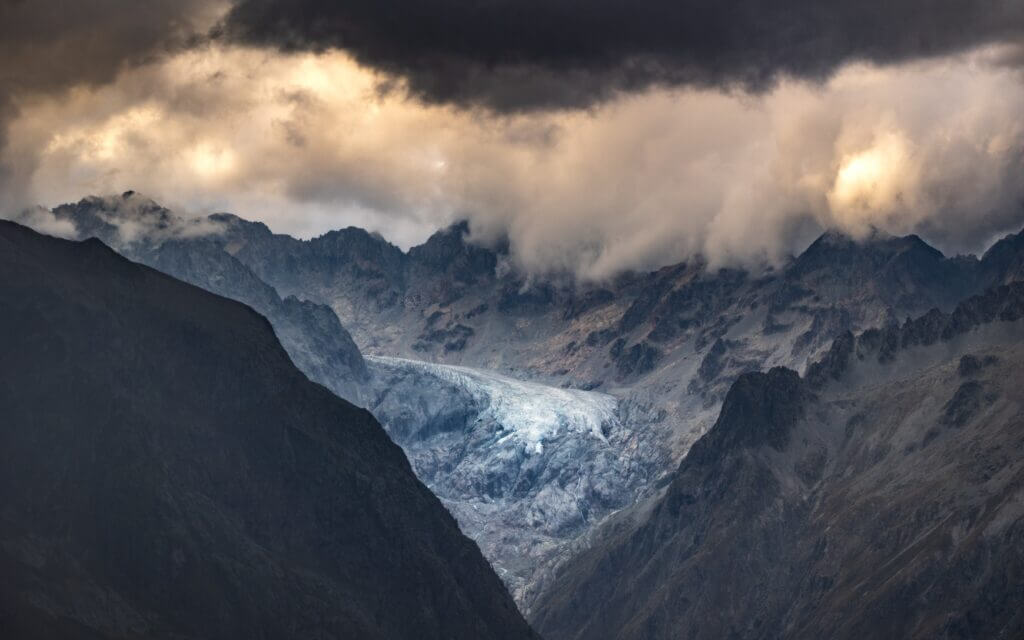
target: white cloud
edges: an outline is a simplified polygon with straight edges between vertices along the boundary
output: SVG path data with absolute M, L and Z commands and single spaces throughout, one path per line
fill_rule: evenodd
M 75 225 L 72 221 L 58 218 L 49 210 L 40 206 L 34 206 L 25 209 L 12 216 L 10 220 L 29 227 L 41 233 L 67 239 L 76 239 L 79 234 Z

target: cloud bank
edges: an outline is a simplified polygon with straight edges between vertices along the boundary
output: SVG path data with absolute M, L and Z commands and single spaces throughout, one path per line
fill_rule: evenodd
M 265 221 L 278 230 L 307 236 L 350 223 L 366 226 L 407 247 L 452 220 L 467 217 L 481 242 L 507 235 L 518 260 L 531 270 L 565 269 L 598 279 L 625 269 L 650 268 L 700 253 L 721 264 L 772 261 L 799 249 L 824 227 L 856 233 L 876 227 L 895 233 L 919 232 L 949 251 L 976 250 L 994 235 L 1021 225 L 1024 194 L 1024 86 L 1016 69 L 995 63 L 1002 51 L 982 50 L 966 56 L 892 67 L 848 66 L 820 87 L 791 80 L 760 96 L 736 96 L 712 90 L 653 90 L 621 98 L 586 111 L 558 111 L 496 116 L 376 94 L 378 75 L 362 68 L 344 53 L 281 54 L 250 48 L 209 46 L 123 72 L 113 85 L 72 90 L 64 100 L 40 100 L 11 124 L 9 154 L 38 156 L 27 189 L 37 201 L 53 204 L 89 193 L 117 193 L 132 187 L 186 213 L 226 209 Z
M 227 9 L 228 4 L 201 0 L 150 0 L 143 2 L 120 0 L 91 0 L 79 2 L 54 2 L 50 0 L 0 0 L 0 150 L 5 146 L 7 124 L 21 112 L 26 102 L 42 95 L 58 97 L 69 88 L 86 85 L 104 85 L 115 80 L 122 70 L 187 47 L 199 33 L 204 33 Z M 4 192 L 0 204 L 8 204 L 19 198 L 18 191 L 33 168 L 33 155 L 12 157 L 9 152 L 0 166 L 0 188 Z
M 671 263 L 701 254 L 716 264 L 750 264 L 779 261 L 828 227 L 860 235 L 875 227 L 894 233 L 918 232 L 948 252 L 975 251 L 1000 234 L 1024 225 L 1024 86 L 1020 40 L 1022 3 L 1012 0 L 981 3 L 952 0 L 846 3 L 647 2 L 631 9 L 611 0 L 572 2 L 403 3 L 404 13 L 391 1 L 319 4 L 242 0 L 236 3 L 98 1 L 55 13 L 52 4 L 0 0 L 0 111 L 6 141 L 0 153 L 0 207 L 11 213 L 35 202 L 53 206 L 90 195 L 137 190 L 188 216 L 226 209 L 304 238 L 349 224 L 367 227 L 406 247 L 443 225 L 465 217 L 479 242 L 508 237 L 516 260 L 530 271 L 567 270 L 589 279 Z

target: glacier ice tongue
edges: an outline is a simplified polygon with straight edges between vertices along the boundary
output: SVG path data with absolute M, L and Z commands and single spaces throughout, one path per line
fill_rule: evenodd
M 553 387 L 512 378 L 491 371 L 384 356 L 365 357 L 373 375 L 373 395 L 368 406 L 407 455 L 418 476 L 445 503 L 467 535 L 473 537 L 514 593 L 530 586 L 536 571 L 592 524 L 615 510 L 633 503 L 654 468 L 637 448 L 635 432 L 622 424 L 618 399 L 605 393 Z

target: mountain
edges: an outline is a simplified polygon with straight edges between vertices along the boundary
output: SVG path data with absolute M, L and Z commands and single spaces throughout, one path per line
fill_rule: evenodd
M 297 370 L 265 319 L 244 305 L 210 293 L 124 259 L 98 241 L 73 242 L 46 237 L 10 222 L 0 222 L 0 495 L 0 630 L 5 638 L 534 638 L 500 581 L 438 500 L 416 479 L 404 455 L 370 414 L 347 403 Z
M 563 566 L 532 618 L 547 639 L 648 638 L 1010 638 L 1024 635 L 1024 591 L 1024 461 L 1016 454 L 1024 445 L 1024 283 L 1016 282 L 967 299 L 947 315 L 936 310 L 901 325 L 840 336 L 805 376 L 784 368 L 742 375 L 730 388 L 714 427 L 690 449 L 661 497 L 604 525 L 591 548 Z
M 108 234 L 127 255 L 249 304 L 255 281 L 283 297 L 335 314 L 358 346 L 334 349 L 353 358 L 321 358 L 332 350 L 316 348 L 337 330 L 305 319 L 290 337 L 284 314 L 260 306 L 301 370 L 371 411 L 406 452 L 416 472 L 445 503 L 479 544 L 528 616 L 559 565 L 575 555 L 608 516 L 634 502 L 647 500 L 665 486 L 693 443 L 711 427 L 733 382 L 745 373 L 783 366 L 800 372 L 827 352 L 837 334 L 896 325 L 935 308 L 949 313 L 961 299 L 1018 278 L 1024 254 L 1019 234 L 1000 241 L 982 257 L 947 257 L 916 236 L 896 237 L 875 232 L 857 240 L 831 231 L 782 265 L 756 270 L 714 268 L 699 258 L 646 273 L 627 273 L 603 282 L 581 282 L 565 274 L 527 274 L 517 267 L 507 245 L 479 246 L 464 222 L 439 231 L 421 245 L 404 252 L 375 234 L 351 227 L 305 241 L 272 232 L 266 225 L 223 213 L 196 221 L 175 220 L 135 193 L 126 198 L 91 198 L 53 210 L 62 221 L 74 221 L 80 234 Z M 543 412 L 565 426 L 546 430 L 539 442 L 502 436 L 520 432 L 523 412 L 491 410 L 494 399 L 520 397 L 510 388 L 531 388 L 533 403 L 546 402 Z M 557 400 L 562 389 L 614 400 L 604 439 L 585 428 L 573 428 L 571 406 Z M 160 259 L 182 251 L 223 267 L 183 268 L 184 258 Z M 228 265 L 249 277 L 203 277 L 203 273 L 228 273 Z M 356 370 L 354 351 L 365 353 L 366 375 Z
M 611 464 L 581 469 L 573 481 L 580 486 L 621 486 L 616 499 L 576 499 L 578 526 L 565 528 L 558 509 L 542 520 L 519 517 L 532 503 L 504 494 L 497 502 L 502 529 L 487 531 L 454 507 L 464 528 L 474 534 L 527 613 L 557 564 L 572 556 L 596 525 L 632 496 L 649 496 L 712 423 L 731 384 L 742 374 L 782 365 L 799 371 L 827 351 L 834 337 L 843 332 L 895 324 L 934 308 L 950 312 L 959 300 L 1000 282 L 1013 281 L 1012 268 L 994 266 L 1024 254 L 1024 249 L 1012 244 L 983 258 L 947 257 L 915 236 L 895 237 L 876 232 L 858 240 L 830 231 L 786 264 L 762 272 L 711 268 L 700 258 L 647 273 L 626 274 L 606 282 L 582 283 L 563 276 L 530 276 L 519 271 L 503 245 L 490 249 L 472 243 L 465 223 L 441 230 L 420 246 L 403 253 L 378 236 L 351 229 L 304 241 L 272 233 L 263 225 L 221 215 L 228 251 L 281 291 L 331 305 L 365 353 L 441 365 L 468 367 L 551 387 L 601 391 L 617 399 L 621 436 L 607 445 L 580 432 L 560 438 L 560 450 L 573 450 L 573 460 L 610 456 Z M 448 446 L 459 448 L 462 464 L 476 456 L 478 469 L 495 456 L 491 441 L 478 438 L 478 414 L 473 411 L 446 435 Z M 443 497 L 446 489 L 430 480 L 447 468 L 432 452 L 437 446 L 436 433 L 420 439 L 415 433 L 397 438 L 428 485 Z M 555 463 L 555 456 L 522 449 L 514 457 L 523 477 L 537 482 L 524 496 L 545 490 L 552 478 L 528 472 Z M 413 403 L 423 424 L 451 419 L 451 405 Z M 368 406 L 394 435 L 396 412 L 369 401 Z M 389 371 L 371 381 L 376 397 L 386 396 Z M 483 488 L 475 499 L 488 502 L 492 497 Z M 436 389 L 436 382 L 419 377 L 423 384 Z

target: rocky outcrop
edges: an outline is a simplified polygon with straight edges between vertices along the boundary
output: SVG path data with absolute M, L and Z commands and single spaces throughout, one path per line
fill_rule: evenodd
M 948 315 L 935 309 L 917 319 L 908 319 L 903 325 L 892 325 L 884 329 L 870 329 L 855 338 L 850 331 L 840 335 L 823 358 L 807 367 L 807 379 L 812 385 L 819 386 L 830 380 L 838 380 L 850 365 L 852 355 L 861 360 L 873 358 L 882 363 L 893 360 L 900 350 L 918 346 L 929 346 L 941 341 L 949 341 L 982 325 L 998 321 L 1011 322 L 1024 318 L 1024 282 L 1013 282 L 1012 284 L 996 287 L 962 302 Z M 961 365 L 962 370 L 973 372 L 981 367 L 972 356 L 966 355 Z
M 657 348 L 647 342 L 643 341 L 621 351 L 616 360 L 617 372 L 620 378 L 625 378 L 642 375 L 648 373 L 654 369 L 663 355 Z
M 981 260 L 981 269 L 982 277 L 988 285 L 1006 284 L 1024 279 L 1024 230 L 1022 232 L 1005 236 L 986 251 Z

